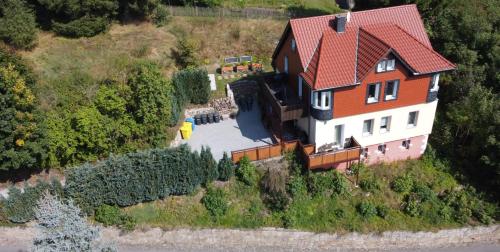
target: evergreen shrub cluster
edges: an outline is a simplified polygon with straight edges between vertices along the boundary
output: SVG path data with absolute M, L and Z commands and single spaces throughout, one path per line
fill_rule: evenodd
M 67 175 L 66 188 L 67 195 L 75 200 L 85 212 L 91 212 L 99 206 L 104 204 L 122 206 L 128 206 L 147 201 L 152 201 L 164 198 L 170 195 L 184 195 L 192 192 L 199 186 L 207 181 L 200 156 L 197 152 L 192 152 L 186 144 L 179 147 L 168 149 L 155 149 L 148 151 L 127 154 L 122 156 L 114 156 L 104 161 L 96 163 L 95 165 L 87 164 L 72 169 Z
M 136 225 L 136 220 L 132 217 L 128 215 L 121 212 L 120 208 L 116 206 L 112 206 L 104 204 L 98 207 L 95 212 L 94 219 L 107 227 L 110 226 L 117 226 L 125 230 L 130 231 L 134 229 Z

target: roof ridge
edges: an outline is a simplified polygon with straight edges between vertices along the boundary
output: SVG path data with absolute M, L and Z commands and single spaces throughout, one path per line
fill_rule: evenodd
M 405 30 L 396 24 L 392 24 L 395 26 L 404 33 L 410 37 L 418 43 L 423 46 L 432 53 L 445 61 L 449 64 L 454 67 L 456 67 L 456 65 L 452 63 L 437 52 L 433 49 L 428 47 L 420 41 L 410 34 Z

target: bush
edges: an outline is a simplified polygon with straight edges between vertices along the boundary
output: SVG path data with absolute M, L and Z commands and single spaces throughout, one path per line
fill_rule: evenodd
M 216 219 L 217 219 L 225 215 L 228 209 L 228 203 L 225 194 L 223 190 L 219 188 L 208 187 L 206 193 L 202 199 L 202 202 L 210 214 L 210 215 Z
M 280 211 L 285 210 L 289 202 L 289 198 L 286 192 L 287 181 L 288 179 L 288 175 L 285 170 L 278 169 L 274 168 L 269 168 L 264 175 L 262 179 L 262 185 L 265 192 L 264 201 L 270 209 L 276 211 Z
M 210 147 L 205 147 L 203 145 L 200 154 L 201 164 L 204 175 L 204 182 L 202 182 L 206 185 L 215 180 L 218 178 L 219 174 L 218 175 L 217 163 L 214 159 L 211 152 Z
M 380 217 L 385 219 L 388 215 L 389 211 L 389 208 L 387 206 L 383 205 L 379 205 L 376 207 L 377 215 Z
M 287 207 L 290 201 L 290 200 L 288 196 L 285 192 L 278 191 L 274 191 L 276 192 L 270 192 L 265 195 L 264 200 L 264 201 L 269 208 L 270 209 L 274 211 L 284 211 Z
M 0 18 L 0 38 L 8 44 L 17 48 L 24 49 L 29 49 L 35 46 L 37 38 L 37 32 L 34 12 L 28 7 L 24 1 L 14 0 L 6 0 L 2 2 L 3 6 L 0 6 L 0 13 L 3 14 Z
M 84 37 L 91 37 L 106 31 L 110 23 L 108 19 L 103 17 L 81 17 L 83 18 L 73 20 L 67 23 L 54 22 L 52 28 L 55 33 L 63 36 L 75 38 Z
M 404 213 L 410 216 L 415 217 L 420 216 L 422 209 L 421 203 L 418 198 L 415 194 L 410 194 L 405 197 L 405 198 L 402 205 L 402 209 Z
M 316 196 L 325 195 L 332 187 L 332 179 L 330 176 L 329 172 L 310 172 L 308 178 L 308 188 L 311 195 Z
M 410 192 L 413 188 L 413 184 L 414 184 L 413 178 L 409 175 L 403 175 L 405 176 L 400 176 L 395 178 L 392 183 L 392 188 L 395 192 L 402 193 L 406 193 Z
M 203 174 L 200 157 L 197 152 L 192 153 L 187 145 L 182 145 L 176 148 L 164 149 L 155 149 L 143 152 L 131 153 L 121 156 L 114 156 L 93 165 L 87 164 L 71 169 L 67 174 L 65 191 L 88 213 L 92 213 L 95 208 L 104 204 L 122 206 L 127 206 L 147 201 L 162 199 L 170 195 L 182 195 L 190 193 L 203 182 Z
M 218 171 L 219 177 L 218 179 L 222 181 L 228 181 L 233 175 L 234 177 L 234 166 L 232 160 L 229 158 L 227 153 L 225 151 L 222 158 L 219 162 L 218 165 Z
M 136 225 L 136 220 L 132 217 L 122 213 L 119 207 L 115 206 L 112 206 L 104 204 L 97 208 L 95 212 L 95 217 L 94 215 L 95 220 L 101 223 L 106 227 L 111 226 L 116 226 L 120 228 L 125 230 L 130 231 L 134 229 Z
M 176 49 L 172 51 L 172 56 L 175 60 L 178 66 L 183 69 L 190 67 L 198 67 L 198 55 L 197 57 L 196 52 L 199 46 L 194 40 L 186 38 L 186 36 L 181 36 L 177 43 Z
M 378 181 L 375 177 L 371 177 L 371 178 L 364 179 L 360 181 L 359 186 L 365 191 L 374 193 L 375 192 L 379 190 L 380 190 L 380 185 Z
M 171 17 L 169 12 L 166 6 L 159 4 L 155 9 L 153 12 L 152 19 L 153 23 L 158 27 L 161 27 L 166 25 L 171 21 Z
M 175 93 L 179 103 L 183 107 L 189 102 L 196 104 L 205 104 L 209 101 L 210 95 L 210 82 L 208 78 L 208 73 L 205 69 L 197 68 L 188 68 L 178 72 L 173 75 L 172 80 L 173 85 L 176 91 Z
M 377 210 L 374 204 L 373 204 L 369 202 L 362 202 L 357 205 L 357 210 L 359 214 L 365 218 L 371 218 L 377 215 Z
M 291 177 L 291 178 L 288 183 L 288 191 L 290 194 L 292 198 L 297 198 L 308 195 L 307 194 L 307 184 L 303 176 L 298 175 Z
M 344 175 L 336 171 L 333 172 L 332 185 L 331 183 L 333 193 L 339 195 L 345 196 L 350 194 L 350 184 L 348 180 L 344 177 Z
M 427 185 L 423 183 L 415 183 L 413 188 L 412 191 L 422 202 L 433 200 L 436 198 L 436 195 L 432 189 Z
M 249 186 L 257 186 L 258 176 L 255 165 L 252 164 L 249 159 L 245 156 L 240 160 L 239 165 L 239 166 L 236 170 L 236 175 L 240 181 Z

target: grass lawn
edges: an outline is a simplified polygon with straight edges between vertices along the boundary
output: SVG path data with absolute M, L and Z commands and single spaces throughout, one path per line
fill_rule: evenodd
M 282 8 L 284 8 L 293 5 L 302 5 L 306 9 L 313 9 L 320 10 L 326 12 L 333 12 L 339 9 L 338 8 L 335 1 L 327 0 L 270 0 L 247 0 L 245 4 L 246 7 Z M 239 7 L 238 1 L 232 0 L 223 0 L 221 5 L 228 7 Z
M 150 226 L 166 228 L 186 227 L 209 228 L 240 228 L 281 227 L 318 232 L 381 232 L 389 230 L 433 230 L 459 227 L 467 224 L 474 225 L 478 224 L 472 205 L 481 203 L 488 213 L 493 215 L 497 207 L 481 201 L 475 196 L 468 196 L 463 202 L 476 202 L 456 208 L 446 198 L 450 191 L 459 190 L 460 186 L 454 178 L 440 167 L 424 160 L 411 160 L 390 164 L 383 164 L 365 169 L 360 175 L 361 187 L 354 186 L 355 176 L 347 176 L 349 193 L 338 195 L 327 190 L 315 195 L 311 190 L 311 179 L 307 176 L 323 176 L 330 173 L 323 173 L 292 175 L 292 177 L 302 177 L 308 192 L 294 196 L 290 194 L 290 178 L 288 182 L 288 194 L 291 200 L 285 210 L 271 210 L 265 198 L 266 192 L 259 186 L 247 186 L 234 177 L 228 182 L 215 182 L 215 186 L 224 190 L 229 208 L 226 214 L 217 218 L 210 215 L 201 200 L 206 190 L 200 189 L 192 195 L 170 197 L 161 201 L 146 203 L 124 209 L 124 211 L 138 220 L 139 226 Z M 392 188 L 395 179 L 404 175 L 410 176 L 415 184 L 422 184 L 431 191 L 431 198 L 418 203 L 419 212 L 414 216 L 404 209 L 406 198 L 415 192 L 401 193 L 395 192 Z M 375 213 L 366 216 L 360 212 L 360 204 L 369 202 Z M 469 207 L 465 214 L 467 219 L 458 220 L 464 210 L 460 207 Z M 369 181 L 374 181 L 375 186 L 369 186 Z M 451 210 L 449 217 L 445 210 Z M 260 170 L 267 170 L 267 166 Z

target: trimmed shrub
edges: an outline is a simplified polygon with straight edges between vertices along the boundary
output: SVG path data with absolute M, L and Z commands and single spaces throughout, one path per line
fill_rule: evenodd
M 62 186 L 59 181 L 53 180 L 50 184 L 42 181 L 37 182 L 36 186 L 30 186 L 26 183 L 24 187 L 24 191 L 22 191 L 16 187 L 11 187 L 9 190 L 9 197 L 2 200 L 3 211 L 8 220 L 15 223 L 25 223 L 34 220 L 35 214 L 36 203 L 41 197 L 45 191 L 48 191 L 50 194 L 55 195 L 62 197 L 64 196 Z
M 202 182 L 206 185 L 215 180 L 219 177 L 217 163 L 213 157 L 209 146 L 205 147 L 203 145 L 200 154 L 201 164 L 201 168 L 203 171 L 204 182 Z
M 357 208 L 358 213 L 365 218 L 371 218 L 377 215 L 377 210 L 374 204 L 370 202 L 362 202 L 358 204 L 356 210 Z
M 245 156 L 240 160 L 239 165 L 239 166 L 236 170 L 236 175 L 240 181 L 249 186 L 257 186 L 258 176 L 255 165 L 252 164 L 249 159 Z
M 222 181 L 228 181 L 233 175 L 234 177 L 234 167 L 233 163 L 231 159 L 225 151 L 222 158 L 219 162 L 218 165 L 218 173 L 219 177 L 218 179 Z
M 210 214 L 210 215 L 216 219 L 217 219 L 225 215 L 229 207 L 228 208 L 228 203 L 226 197 L 226 196 L 223 190 L 219 188 L 208 187 L 206 193 L 202 199 L 202 202 Z
M 52 28 L 55 33 L 59 35 L 76 38 L 81 37 L 91 37 L 106 31 L 110 23 L 109 19 L 102 17 L 84 17 L 65 23 L 53 22 Z
M 176 93 L 179 103 L 183 106 L 190 102 L 194 104 L 205 104 L 209 101 L 210 95 L 210 82 L 208 78 L 208 73 L 205 69 L 199 68 L 188 68 L 178 72 L 173 75 L 172 80 L 173 86 L 175 87 Z
M 203 181 L 203 172 L 200 157 L 197 152 L 192 152 L 187 145 L 182 145 L 176 148 L 164 149 L 155 149 L 148 151 L 127 154 L 122 156 L 113 156 L 106 160 L 93 164 L 85 164 L 69 171 L 66 178 L 66 193 L 71 197 L 88 213 L 92 213 L 95 208 L 104 204 L 122 206 L 128 206 L 147 201 L 162 199 L 170 195 L 183 195 L 193 192 Z
M 413 188 L 413 184 L 414 184 L 413 178 L 409 175 L 403 175 L 405 176 L 400 176 L 395 178 L 392 183 L 391 186 L 394 191 L 400 193 L 406 193 L 410 192 Z

